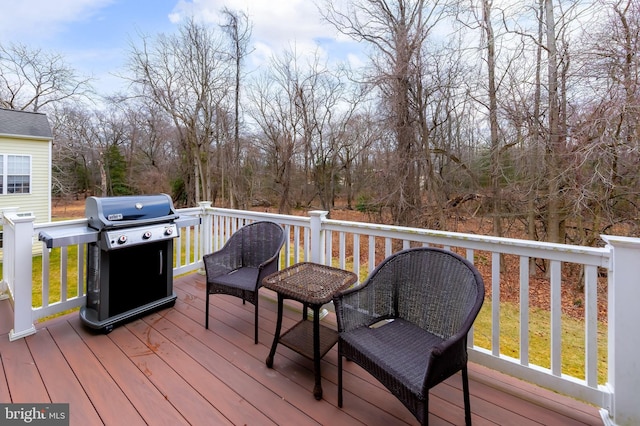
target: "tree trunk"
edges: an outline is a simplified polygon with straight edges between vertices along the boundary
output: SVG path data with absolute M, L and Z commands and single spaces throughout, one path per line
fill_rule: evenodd
M 548 167 L 548 206 L 547 229 L 549 242 L 561 243 L 562 206 L 562 201 L 560 192 L 561 186 L 561 174 L 564 170 L 560 170 L 561 143 L 560 126 L 560 110 L 558 88 L 558 77 L 557 52 L 554 11 L 553 0 L 545 0 L 546 29 L 548 60 L 548 126 L 549 130 L 546 154 L 546 163 Z
M 492 200 L 493 222 L 493 230 L 494 236 L 502 237 L 501 200 L 502 196 L 501 191 L 501 162 L 500 155 L 501 151 L 500 144 L 497 111 L 498 113 L 497 100 L 497 93 L 495 71 L 495 43 L 492 23 L 491 20 L 491 1 L 483 0 L 483 9 L 484 27 L 487 39 L 488 90 L 489 104 L 489 114 L 491 145 L 491 178 Z

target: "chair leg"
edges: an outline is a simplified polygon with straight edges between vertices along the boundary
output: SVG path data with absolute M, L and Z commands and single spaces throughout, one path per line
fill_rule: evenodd
M 338 365 L 337 363 L 338 371 L 338 406 L 341 407 L 343 406 L 343 396 L 342 392 L 343 380 L 343 375 L 342 366 L 343 358 L 341 348 L 341 343 L 339 340 L 338 345 Z
M 467 426 L 471 426 L 472 422 L 471 420 L 470 399 L 469 392 L 468 373 L 466 365 L 462 369 L 463 391 L 465 410 L 465 423 Z
M 209 293 L 207 290 L 206 295 L 206 306 L 205 310 L 206 314 L 205 319 L 205 328 L 208 329 L 209 321 Z
M 254 342 L 256 344 L 258 344 L 258 328 L 259 330 L 258 323 L 259 316 L 258 313 L 258 296 L 257 292 L 255 296 L 254 315 L 254 335 L 255 333 Z
M 421 425 L 426 426 L 429 424 L 428 415 L 429 417 L 429 391 L 427 390 L 424 401 L 423 408 L 423 419 Z

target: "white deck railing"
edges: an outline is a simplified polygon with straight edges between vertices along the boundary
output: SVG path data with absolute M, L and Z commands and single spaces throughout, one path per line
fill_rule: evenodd
M 612 424 L 640 424 L 640 407 L 635 396 L 640 384 L 640 364 L 635 361 L 640 346 L 636 341 L 640 312 L 636 305 L 640 298 L 640 239 L 603 236 L 606 246 L 599 248 L 554 244 L 496 237 L 327 219 L 327 212 L 310 212 L 308 217 L 214 208 L 203 202 L 200 207 L 179 210 L 179 214 L 201 217 L 201 225 L 181 229 L 175 245 L 174 275 L 202 269 L 202 254 L 219 249 L 234 232 L 246 223 L 258 220 L 272 220 L 282 225 L 289 236 L 283 249 L 283 267 L 305 260 L 327 264 L 354 271 L 362 282 L 379 261 L 396 250 L 421 245 L 433 245 L 456 251 L 472 262 L 482 262 L 488 294 L 484 309 L 490 321 L 490 336 L 479 336 L 472 332 L 469 337 L 470 358 L 475 362 L 602 407 L 603 421 Z M 33 215 L 10 212 L 4 214 L 3 290 L 13 299 L 15 315 L 11 339 L 24 337 L 35 332 L 33 321 L 80 306 L 85 302 L 84 290 L 86 249 L 83 244 L 60 248 L 58 254 L 42 248 L 42 276 L 32 280 L 34 268 L 31 262 L 32 244 L 41 230 L 83 224 L 83 220 L 34 225 Z M 579 268 L 581 285 L 584 289 L 584 317 L 580 322 L 584 341 L 580 378 L 563 371 L 566 357 L 573 356 L 576 349 L 563 347 L 562 290 L 568 283 L 562 281 L 562 268 Z M 548 356 L 544 366 L 531 355 L 531 335 L 538 331 L 530 325 L 529 285 L 531 259 L 543 260 L 548 267 L 549 337 L 543 340 Z M 519 304 L 515 309 L 517 317 L 507 318 L 509 322 L 518 322 L 517 356 L 503 354 L 502 346 L 509 339 L 500 333 L 506 324 L 501 319 L 500 289 L 504 284 L 501 272 L 503 256 L 516 256 L 518 268 Z M 603 276 L 608 286 L 608 322 L 598 322 L 598 276 Z M 607 328 L 606 363 L 599 362 L 599 325 Z M 42 303 L 34 304 L 32 282 L 41 282 Z M 54 255 L 60 271 L 59 277 L 51 277 L 50 266 Z M 603 363 L 607 371 L 604 380 L 598 380 Z M 52 288 L 59 297 L 52 301 Z M 72 266 L 69 259 L 77 259 Z

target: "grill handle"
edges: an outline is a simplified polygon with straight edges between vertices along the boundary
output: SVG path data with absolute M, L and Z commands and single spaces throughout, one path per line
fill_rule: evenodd
M 160 264 L 159 273 L 160 277 L 163 273 L 164 268 L 163 265 L 163 252 L 161 249 L 159 252 L 159 258 Z
M 162 223 L 170 223 L 179 217 L 177 214 L 172 214 L 157 218 L 152 218 L 132 220 L 113 221 L 103 220 L 103 221 L 94 219 L 93 217 L 89 217 L 89 226 L 95 229 L 100 230 L 106 228 L 110 230 L 148 225 L 152 225 Z

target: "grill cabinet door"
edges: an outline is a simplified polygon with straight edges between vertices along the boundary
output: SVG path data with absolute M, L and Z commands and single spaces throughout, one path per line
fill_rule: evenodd
M 100 249 L 97 244 L 89 249 L 89 260 L 88 293 L 87 308 L 96 310 L 98 319 L 100 321 L 137 308 L 166 297 L 172 295 L 173 239 L 112 250 Z M 95 271 L 90 262 L 99 262 L 99 267 Z M 97 248 L 99 255 L 95 256 Z

